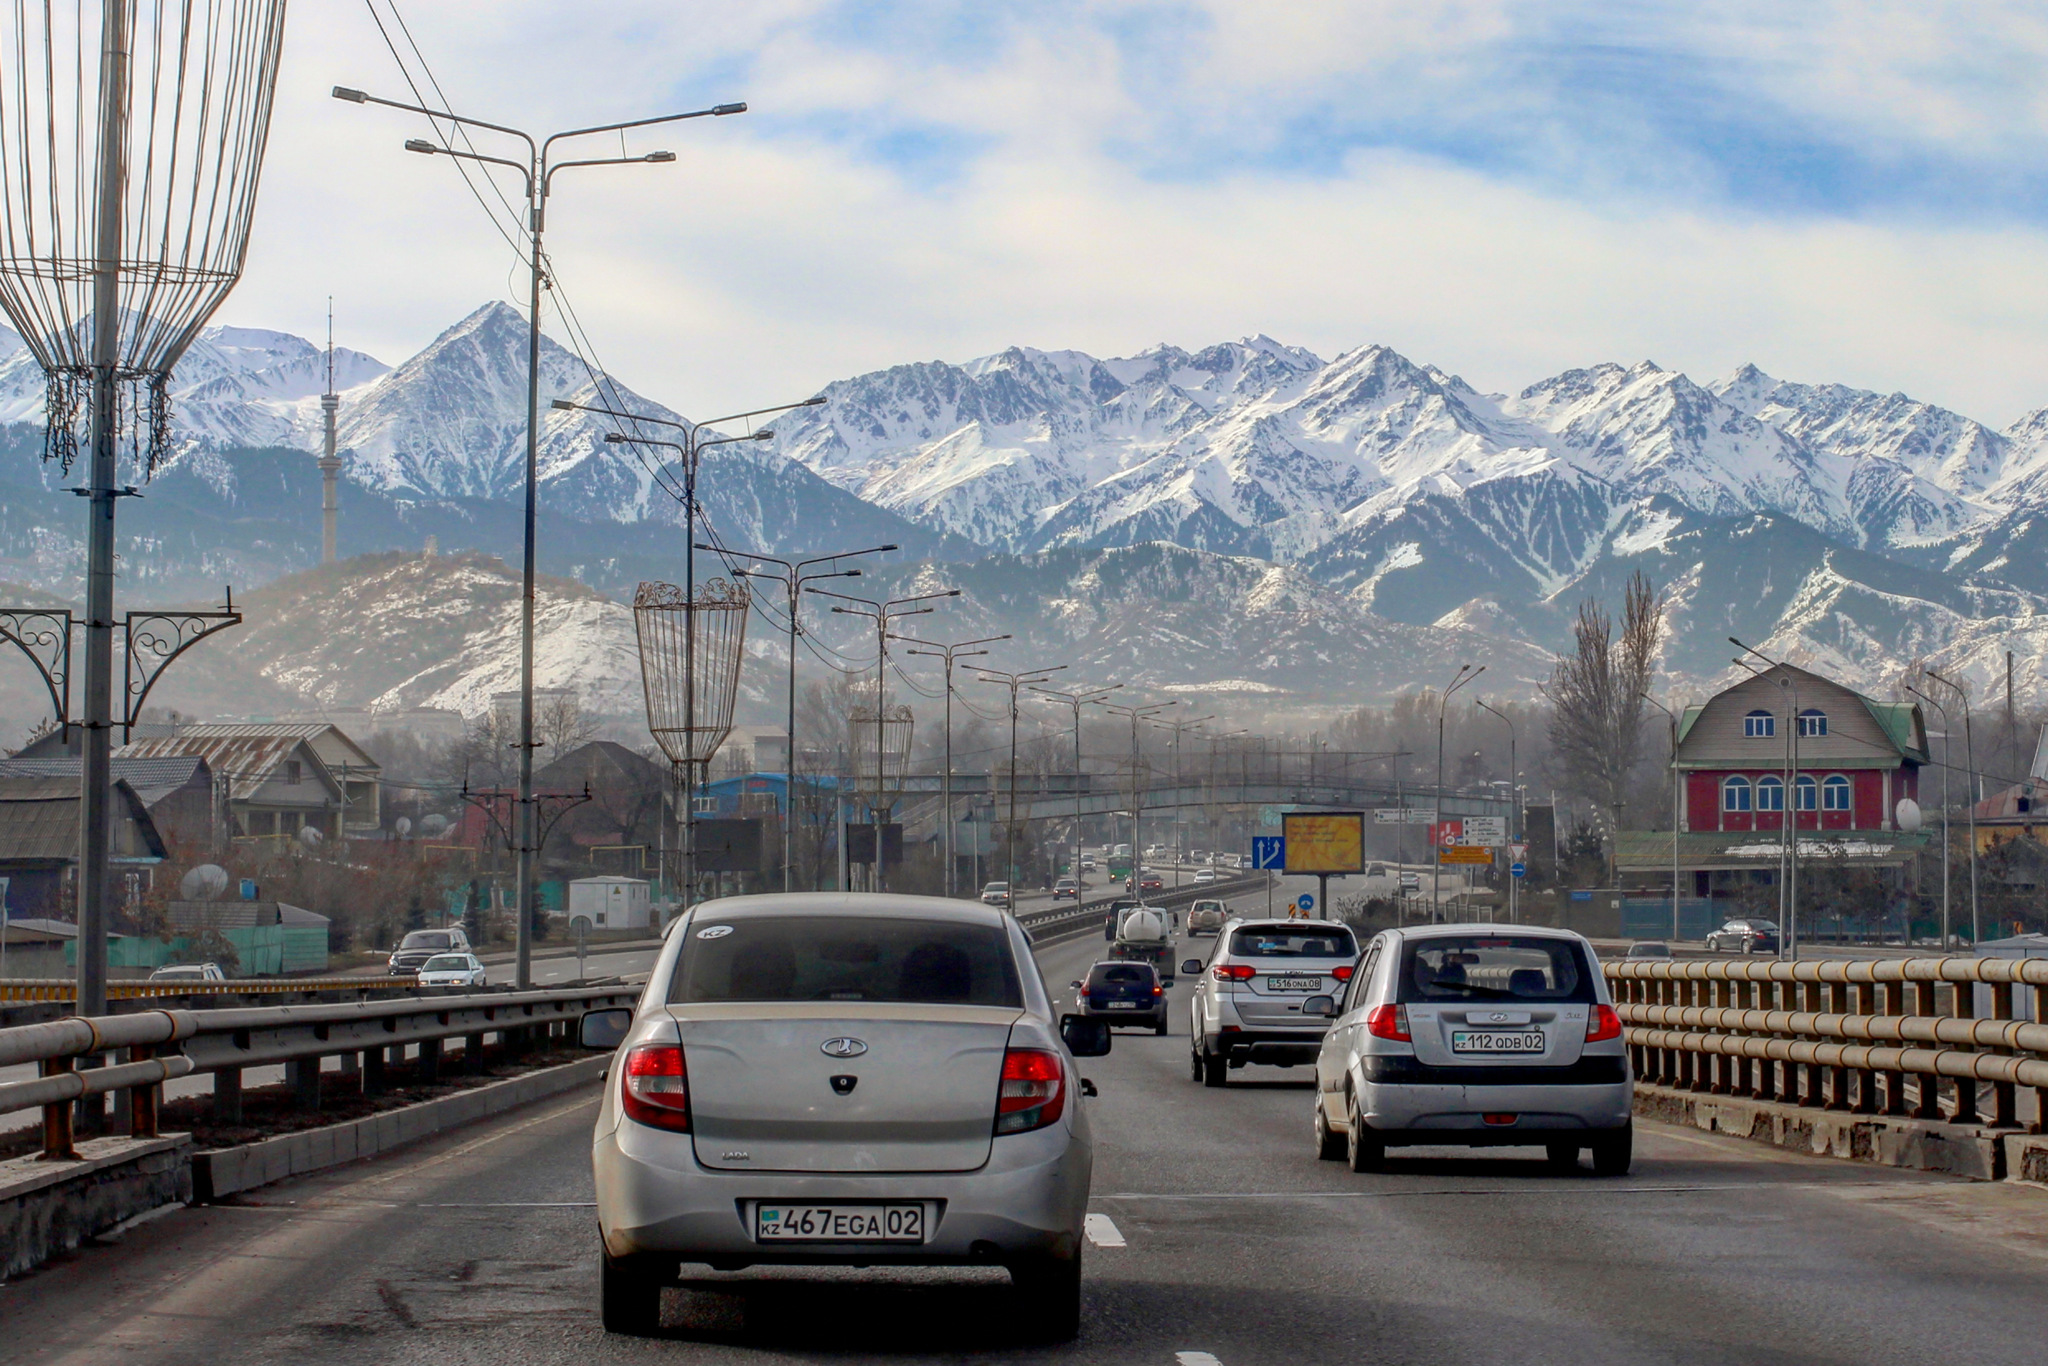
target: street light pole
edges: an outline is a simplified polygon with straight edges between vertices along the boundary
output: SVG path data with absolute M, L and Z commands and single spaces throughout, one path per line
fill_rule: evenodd
M 886 786 L 885 753 L 887 642 L 890 637 L 889 624 L 902 616 L 929 614 L 934 608 L 916 605 L 939 599 L 960 597 L 962 591 L 955 589 L 939 590 L 904 598 L 879 601 L 849 596 L 813 587 L 803 590 L 855 606 L 833 606 L 834 613 L 861 617 L 876 622 L 878 650 L 876 703 L 877 776 L 876 799 L 882 800 Z M 872 891 L 882 891 L 885 870 L 884 835 L 888 811 L 886 807 L 872 808 L 875 841 Z M 854 758 L 857 770 L 858 754 Z
M 1081 903 L 1082 845 L 1082 743 L 1080 715 L 1082 706 L 1098 701 L 1124 686 L 1120 683 L 1096 688 L 1065 692 L 1034 686 L 1030 690 L 1065 703 L 1071 707 L 1074 724 L 1074 761 L 1075 765 L 1074 818 L 1072 834 L 1073 856 L 1072 860 L 1076 905 Z
M 1102 702 L 1097 703 L 1107 712 L 1128 717 L 1131 724 L 1131 756 L 1132 794 L 1131 813 L 1132 883 L 1141 883 L 1142 855 L 1142 799 L 1140 793 L 1141 752 L 1139 740 L 1139 722 L 1180 704 L 1177 699 L 1169 702 L 1129 706 L 1123 706 Z
M 1174 761 L 1176 862 L 1174 872 L 1174 890 L 1178 892 L 1180 867 L 1185 860 L 1186 846 L 1182 831 L 1183 815 L 1183 804 L 1181 800 L 1181 738 L 1184 730 L 1218 719 L 1213 714 L 1201 717 L 1178 719 L 1167 723 L 1153 722 L 1154 726 L 1172 731 Z
M 538 375 L 545 211 L 554 173 L 568 167 L 675 162 L 671 151 L 550 163 L 550 152 L 557 141 L 603 133 L 616 133 L 703 117 L 718 117 L 747 112 L 745 103 L 720 104 L 707 109 L 557 132 L 539 140 L 522 130 L 371 95 L 338 85 L 331 95 L 346 102 L 379 105 L 517 138 L 526 145 L 525 161 L 484 155 L 418 139 L 407 140 L 406 150 L 511 168 L 525 179 L 529 259 L 529 318 L 521 624 L 519 769 L 516 826 L 517 857 L 515 986 L 531 986 L 531 945 L 537 824 L 533 788 L 533 750 L 534 628 L 537 591 Z
M 1440 698 L 1436 786 L 1436 818 L 1432 828 L 1432 893 L 1431 916 L 1434 923 L 1442 918 L 1440 884 L 1442 858 L 1438 845 L 1444 820 L 1444 775 L 1445 713 L 1451 695 L 1474 680 L 1486 667 L 1464 664 Z
M 1670 726 L 1670 763 L 1672 776 L 1672 885 L 1671 938 L 1675 942 L 1681 938 L 1680 923 L 1680 905 L 1681 887 L 1679 825 L 1681 777 L 1676 764 L 1676 748 L 1678 741 L 1678 715 L 1645 692 L 1639 696 L 1667 716 Z
M 1006 872 L 1010 910 L 1014 913 L 1017 905 L 1018 887 L 1016 864 L 1016 771 L 1017 767 L 1018 695 L 1021 688 L 1044 682 L 1051 673 L 1063 670 L 1068 666 L 1062 664 L 1013 673 L 978 668 L 978 682 L 992 683 L 1007 687 L 1009 695 L 1010 739 L 1008 793 L 1009 816 L 1006 825 Z
M 1975 806 L 1981 798 L 1977 773 L 1974 762 L 1973 723 L 1970 694 L 1964 684 L 1930 669 L 1925 669 L 1927 676 L 1935 679 L 1954 691 L 1963 703 L 1965 714 L 1966 758 L 1968 784 L 1966 790 L 1969 854 L 1970 894 L 1973 950 L 1981 940 L 1978 876 L 1978 849 L 1975 820 Z
M 1950 798 L 1949 788 L 1950 750 L 1952 743 L 1952 722 L 1944 705 L 1919 689 L 1907 685 L 1906 690 L 1935 708 L 1942 715 L 1944 724 L 1944 746 L 1942 762 L 1942 906 L 1941 943 L 1943 954 L 1951 948 L 1950 859 L 1951 855 L 1949 814 Z
M 1798 956 L 1797 895 L 1798 840 L 1800 813 L 1800 771 L 1798 745 L 1801 727 L 1801 714 L 1797 681 L 1789 666 L 1774 660 L 1731 636 L 1728 640 L 1746 654 L 1755 656 L 1780 673 L 1775 680 L 1788 698 L 1787 762 L 1784 791 L 1785 811 L 1781 823 L 1785 875 L 1781 898 L 1783 920 L 1780 957 L 1795 962 Z M 1739 656 L 1732 661 L 1756 674 L 1755 669 Z M 1816 804 L 1816 827 L 1819 823 L 1818 802 Z
M 939 658 L 943 661 L 944 679 L 944 745 L 942 783 L 942 847 L 945 864 L 943 886 L 946 897 L 956 896 L 956 866 L 952 784 L 953 764 L 951 741 L 951 702 L 954 692 L 953 673 L 956 659 L 985 655 L 989 651 L 967 648 L 1012 639 L 1006 634 L 951 644 L 923 641 L 911 636 L 896 635 L 896 639 L 929 648 L 907 650 L 908 654 Z
M 1519 802 L 1517 797 L 1518 765 L 1516 728 L 1510 717 L 1480 699 L 1475 698 L 1476 707 L 1495 716 L 1507 725 L 1510 735 L 1510 862 L 1512 863 L 1512 847 L 1519 838 L 1520 822 Z M 1510 924 L 1518 924 L 1518 879 L 1514 877 L 1510 868 L 1509 881 L 1510 905 Z
M 785 785 L 783 832 L 784 892 L 794 888 L 794 829 L 796 818 L 796 764 L 795 723 L 797 691 L 797 643 L 802 631 L 800 623 L 800 594 L 807 583 L 828 579 L 862 577 L 861 569 L 804 572 L 814 565 L 833 564 L 845 558 L 894 551 L 900 547 L 892 544 L 791 562 L 767 555 L 693 542 L 696 549 L 778 566 L 781 573 L 734 568 L 735 574 L 774 581 L 785 589 L 785 608 L 788 618 L 788 678 L 787 685 Z

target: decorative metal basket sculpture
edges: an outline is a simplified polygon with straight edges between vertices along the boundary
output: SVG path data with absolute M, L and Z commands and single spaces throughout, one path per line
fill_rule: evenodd
M 901 793 L 913 736 L 914 722 L 911 708 L 904 704 L 886 708 L 879 728 L 874 707 L 854 708 L 849 721 L 850 751 L 854 759 L 854 787 L 872 806 L 887 809 Z
M 716 577 L 699 587 L 693 604 L 675 584 L 641 582 L 633 602 L 648 727 L 658 746 L 674 764 L 706 765 L 729 734 L 742 662 L 750 595 L 739 582 Z

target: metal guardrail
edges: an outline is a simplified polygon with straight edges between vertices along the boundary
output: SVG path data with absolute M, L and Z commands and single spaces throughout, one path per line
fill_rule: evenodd
M 128 979 L 109 980 L 106 987 L 109 1000 L 153 999 L 218 995 L 254 995 L 407 989 L 422 990 L 413 978 L 394 976 L 258 979 L 230 979 L 221 981 Z M 0 1003 L 25 1002 L 62 1002 L 76 1000 L 75 978 L 43 979 L 11 979 L 0 981 Z
M 640 989 L 621 984 L 516 992 L 480 992 L 340 1003 L 194 1010 L 155 1010 L 91 1018 L 72 1017 L 0 1030 L 0 1066 L 38 1063 L 41 1076 L 0 1086 L 0 1115 L 36 1107 L 43 1110 L 43 1157 L 50 1161 L 75 1159 L 73 1103 L 81 1098 L 126 1091 L 125 1127 L 134 1137 L 155 1137 L 162 1082 L 196 1072 L 213 1073 L 215 1118 L 225 1122 L 240 1121 L 242 1068 L 285 1063 L 300 1104 L 317 1108 L 323 1058 L 340 1055 L 344 1074 L 370 1095 L 385 1089 L 386 1066 L 402 1064 L 406 1048 L 414 1048 L 419 1077 L 427 1081 L 438 1077 L 444 1040 L 462 1038 L 464 1065 L 480 1072 L 484 1042 L 491 1034 L 516 1053 L 540 1038 L 565 1034 L 585 1010 L 634 1004 Z
M 1640 1079 L 1683 1090 L 1772 1100 L 1826 1110 L 1914 1117 L 2019 1129 L 2018 1088 L 2035 1090 L 2036 1114 L 2026 1128 L 2040 1134 L 2048 1120 L 2048 959 L 1941 958 L 1866 960 L 1616 962 L 1604 965 Z M 2028 991 L 2031 1020 L 2018 1018 L 2016 993 Z M 1983 1114 L 1987 1083 L 1991 1114 Z
M 1076 928 L 1097 926 L 1115 901 L 1129 899 L 1134 894 L 1118 892 L 1082 902 L 1075 906 L 1054 908 L 1020 914 L 1016 918 L 1035 944 L 1074 932 Z M 1268 882 L 1264 874 L 1156 893 L 1143 899 L 1148 906 L 1167 908 L 1198 899 L 1221 898 L 1253 891 L 1263 891 Z

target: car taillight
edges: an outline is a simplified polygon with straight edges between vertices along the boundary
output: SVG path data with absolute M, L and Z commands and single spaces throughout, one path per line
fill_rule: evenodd
M 1218 966 L 1212 970 L 1215 978 L 1220 981 L 1249 981 L 1254 975 L 1254 969 L 1248 964 L 1227 964 Z
M 1404 1005 L 1388 1005 L 1375 1006 L 1368 1014 L 1366 1023 L 1369 1034 L 1375 1037 L 1404 1042 L 1413 1042 Z
M 1339 982 L 1348 982 L 1354 974 L 1354 967 L 1350 965 L 1343 965 L 1335 968 L 1332 973 Z
M 1163 994 L 1164 989 L 1162 985 L 1155 985 L 1152 989 L 1152 993 L 1156 996 L 1164 995 Z
M 642 1044 L 627 1051 L 621 1070 L 623 1078 L 621 1101 L 626 1115 L 637 1122 L 672 1131 L 685 1132 L 690 1130 L 689 1100 L 686 1065 L 682 1048 L 672 1044 Z
M 1589 1015 L 1585 1042 L 1598 1042 L 1620 1037 L 1622 1033 L 1622 1023 L 1615 1009 L 1610 1005 L 1596 1004 Z
M 1064 1072 L 1059 1057 L 1051 1051 L 1031 1048 L 1011 1048 L 1006 1051 L 1002 1066 L 998 1106 L 994 1128 L 996 1134 L 1024 1132 L 1051 1125 L 1060 1118 L 1064 1107 Z

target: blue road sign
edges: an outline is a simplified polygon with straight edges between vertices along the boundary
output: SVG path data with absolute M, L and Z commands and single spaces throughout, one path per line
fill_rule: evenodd
M 1296 898 L 1296 903 L 1301 911 L 1306 912 L 1312 911 L 1316 904 L 1316 899 L 1313 893 L 1303 893 Z
M 1510 870 L 1512 876 L 1516 878 L 1521 878 L 1525 876 L 1527 871 L 1526 864 L 1520 862 L 1516 862 L 1511 865 Z
M 1285 870 L 1285 836 L 1253 836 L 1253 870 Z

